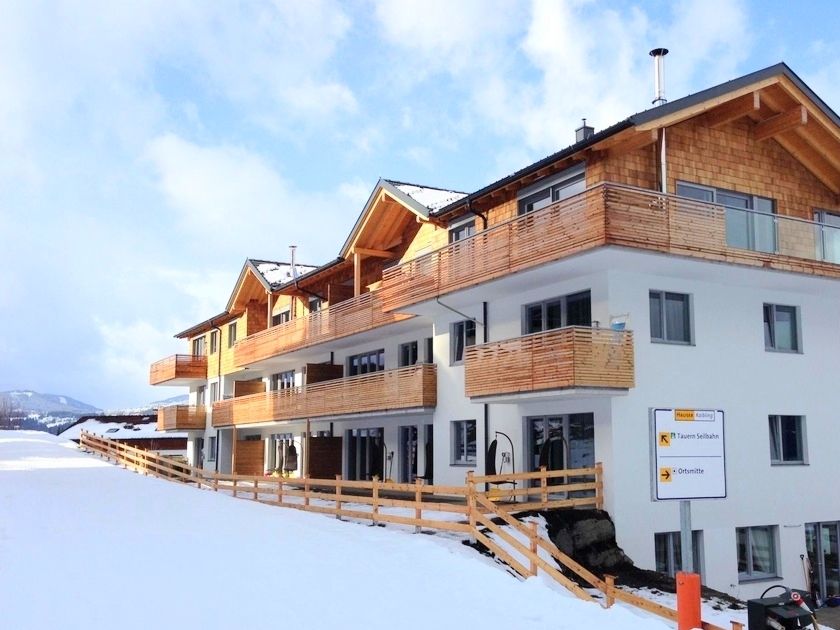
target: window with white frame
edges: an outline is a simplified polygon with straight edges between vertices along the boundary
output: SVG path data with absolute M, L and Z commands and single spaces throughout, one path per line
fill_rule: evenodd
M 451 364 L 458 364 L 463 363 L 465 348 L 476 344 L 476 324 L 474 320 L 465 320 L 452 324 L 451 332 Z
M 196 406 L 200 407 L 205 405 L 205 400 L 206 386 L 202 385 L 196 389 Z
M 380 349 L 373 351 L 354 355 L 347 357 L 347 372 L 349 376 L 359 375 L 385 370 L 384 349 Z
M 764 304 L 763 309 L 765 345 L 766 350 L 795 353 L 800 351 L 798 316 L 797 307 L 771 304 Z
M 655 553 L 656 571 L 672 576 L 683 569 L 682 554 L 680 532 L 655 533 Z M 695 573 L 702 573 L 702 530 L 692 530 L 692 539 L 693 568 Z
M 454 225 L 449 228 L 449 243 L 453 243 L 467 238 L 475 234 L 476 230 L 476 225 L 475 218 L 474 218 L 454 224 Z
M 554 298 L 540 302 L 527 305 L 523 307 L 523 334 L 535 333 L 567 326 L 591 326 L 591 294 L 588 290 L 582 292 Z
M 399 367 L 405 367 L 417 364 L 419 359 L 418 350 L 418 342 L 414 341 L 405 343 L 399 345 Z
M 700 201 L 722 205 L 724 207 L 727 245 L 738 248 L 773 253 L 777 251 L 776 209 L 774 199 L 731 191 L 713 187 L 684 182 L 677 182 L 676 191 L 679 196 L 686 197 Z
M 287 371 L 279 372 L 271 375 L 270 386 L 270 391 L 277 391 L 291 389 L 295 387 L 295 370 L 289 370 Z
M 207 458 L 206 456 L 208 462 L 214 462 L 216 458 L 217 436 L 209 436 L 207 443 Z
M 583 192 L 585 188 L 585 171 L 583 165 L 578 165 L 565 170 L 558 175 L 547 180 L 543 183 L 539 183 L 527 188 L 518 202 L 518 214 L 522 215 L 539 210 L 562 200 Z
M 210 384 L 210 403 L 215 402 L 219 400 L 219 382 L 214 382 Z
M 283 311 L 272 316 L 272 326 L 276 326 L 290 321 L 291 317 L 291 312 L 289 308 Z
M 840 213 L 823 210 L 816 210 L 814 216 L 814 220 L 820 225 L 816 226 L 817 232 L 817 250 L 818 258 L 825 261 L 840 264 Z
M 196 338 L 192 340 L 192 354 L 195 356 L 204 356 L 206 353 L 206 345 L 205 336 L 201 336 Z
M 651 340 L 665 343 L 692 344 L 691 321 L 691 301 L 689 295 L 671 292 L 652 290 L 649 292 L 650 314 L 650 330 Z
M 228 348 L 232 348 L 236 342 L 237 338 L 237 324 L 238 323 L 234 322 L 228 325 Z
M 475 465 L 476 461 L 477 447 L 476 420 L 460 420 L 452 422 L 452 461 L 453 465 Z
M 770 579 L 778 577 L 777 566 L 777 535 L 775 526 L 759 526 L 755 527 L 745 527 L 736 529 L 738 567 L 739 581 Z
M 218 331 L 215 330 L 210 332 L 209 354 L 215 354 L 218 350 Z
M 783 415 L 770 415 L 768 423 L 769 427 L 770 451 L 772 464 L 806 464 L 805 445 L 805 428 L 803 416 Z

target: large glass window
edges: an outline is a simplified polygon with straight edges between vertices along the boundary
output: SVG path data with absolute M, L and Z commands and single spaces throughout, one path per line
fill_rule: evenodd
M 764 326 L 765 346 L 766 350 L 789 352 L 800 352 L 797 307 L 768 304 L 764 304 Z
M 290 370 L 273 374 L 271 377 L 270 386 L 271 391 L 287 390 L 295 387 L 295 370 Z
M 771 463 L 776 464 L 790 463 L 799 464 L 805 463 L 805 453 L 804 420 L 802 416 L 779 415 L 770 415 L 769 420 L 769 435 L 770 441 Z
M 650 290 L 649 294 L 650 312 L 650 334 L 653 341 L 672 343 L 688 344 L 692 342 L 691 331 L 690 296 L 686 294 Z
M 817 255 L 818 259 L 833 263 L 840 264 L 840 214 L 824 211 L 815 211 L 815 219 L 819 224 L 817 227 Z
M 418 342 L 416 341 L 406 343 L 399 345 L 399 367 L 404 367 L 414 365 L 418 363 Z
M 773 578 L 777 577 L 776 530 L 775 526 L 751 527 L 737 528 L 736 532 L 739 581 L 744 581 Z
M 676 187 L 677 195 L 724 206 L 727 244 L 732 247 L 771 253 L 777 252 L 777 239 L 774 200 L 764 197 L 734 192 L 696 184 L 678 182 Z
M 476 464 L 477 443 L 476 424 L 476 420 L 462 420 L 452 422 L 452 463 L 455 465 L 472 465 Z
M 384 349 L 380 349 L 373 351 L 350 356 L 347 360 L 348 368 L 348 375 L 352 376 L 385 370 Z
M 524 309 L 523 326 L 523 334 L 527 334 L 545 331 L 566 326 L 591 326 L 591 295 L 589 290 L 582 292 L 550 299 L 542 302 L 526 305 Z
M 237 338 L 237 323 L 235 322 L 228 325 L 228 348 L 232 348 L 236 342 Z
M 474 320 L 465 320 L 465 321 L 457 322 L 452 325 L 451 340 L 451 363 L 456 364 L 463 362 L 465 348 L 476 344 L 476 325 Z
M 576 166 L 569 169 L 543 188 L 527 195 L 520 199 L 518 203 L 518 214 L 522 215 L 536 211 L 577 194 L 582 193 L 585 189 L 585 172 L 581 166 Z
M 683 570 L 682 554 L 680 532 L 655 533 L 655 558 L 657 571 L 674 577 L 677 572 Z M 698 530 L 693 530 L 692 535 L 693 568 L 695 573 L 701 573 L 702 567 L 702 532 Z

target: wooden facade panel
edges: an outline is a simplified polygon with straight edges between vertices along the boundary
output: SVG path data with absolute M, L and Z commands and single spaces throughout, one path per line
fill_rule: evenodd
M 234 381 L 233 386 L 233 394 L 234 398 L 242 396 L 266 392 L 266 387 L 265 382 L 260 379 L 254 379 L 256 380 L 244 381 Z
M 151 385 L 163 384 L 177 379 L 206 380 L 208 372 L 208 362 L 206 356 L 190 355 L 183 355 L 177 354 L 153 363 L 150 368 L 150 376 L 149 381 Z
M 343 365 L 338 365 L 321 363 L 319 364 L 307 364 L 305 368 L 305 380 L 304 384 L 312 384 L 342 378 L 344 375 L 344 369 Z
M 244 475 L 264 475 L 264 442 L 261 440 L 239 440 L 235 442 L 235 452 L 233 460 L 235 463 L 235 468 L 234 473 Z
M 318 479 L 333 479 L 338 475 L 342 474 L 342 437 L 311 437 L 309 441 L 308 468 L 308 477 Z
M 465 375 L 466 395 L 471 397 L 583 387 L 626 389 L 634 386 L 634 355 L 632 332 L 576 327 L 568 327 L 470 347 L 465 350 Z M 504 371 L 498 368 L 504 364 Z
M 159 407 L 158 411 L 157 420 L 157 429 L 161 431 L 196 430 L 202 430 L 205 428 L 206 414 L 206 410 L 204 406 L 198 406 L 178 405 L 176 406 Z
M 263 422 L 392 410 L 421 407 L 434 407 L 436 403 L 437 386 L 435 365 L 424 364 L 319 383 L 302 387 L 276 391 L 217 402 L 213 404 L 213 426 L 219 427 Z

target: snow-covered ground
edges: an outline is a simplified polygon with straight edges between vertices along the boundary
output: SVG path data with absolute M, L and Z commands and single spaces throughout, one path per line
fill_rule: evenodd
M 0 627 L 13 629 L 132 628 L 346 628 L 385 629 L 540 628 L 663 629 L 671 624 L 618 604 L 609 610 L 580 601 L 543 577 L 517 580 L 495 562 L 452 539 L 337 521 L 326 516 L 267 506 L 136 474 L 78 452 L 74 443 L 40 432 L 0 432 Z

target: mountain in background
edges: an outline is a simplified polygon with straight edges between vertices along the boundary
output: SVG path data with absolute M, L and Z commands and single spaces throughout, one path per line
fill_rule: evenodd
M 10 391 L 0 392 L 0 401 L 8 401 L 12 409 L 25 415 L 36 414 L 43 416 L 76 416 L 90 414 L 101 413 L 101 409 L 94 406 L 63 395 L 44 394 L 28 390 L 14 390 Z

